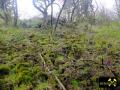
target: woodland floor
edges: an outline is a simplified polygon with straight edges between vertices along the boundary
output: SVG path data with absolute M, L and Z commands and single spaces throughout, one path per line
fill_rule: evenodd
M 51 37 L 50 30 L 41 31 L 33 29 L 34 30 L 25 30 L 12 28 L 6 29 L 1 28 L 0 31 L 0 90 L 60 90 L 64 87 L 68 90 L 99 90 L 99 87 L 97 82 L 95 80 L 101 76 L 113 76 L 113 75 L 110 70 L 116 71 L 115 72 L 120 76 L 120 24 L 113 24 L 109 26 L 93 26 L 91 31 L 86 31 L 82 32 L 80 28 L 74 29 L 76 28 L 63 28 L 63 30 L 59 31 L 58 30 L 56 35 Z M 109 70 L 107 67 L 111 68 Z M 103 65 L 102 63 L 103 60 Z M 103 66 L 104 68 L 101 67 Z

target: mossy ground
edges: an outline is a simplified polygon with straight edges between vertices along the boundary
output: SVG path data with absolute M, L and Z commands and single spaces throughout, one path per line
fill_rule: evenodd
M 55 73 L 55 74 L 61 81 L 66 88 L 68 90 L 98 90 L 99 88 L 98 83 L 97 85 L 96 78 L 97 78 L 102 75 L 109 76 L 113 76 L 113 74 L 107 68 L 101 69 L 101 65 L 102 59 L 105 66 L 107 65 L 119 75 L 120 75 L 120 28 L 119 24 L 115 24 L 115 23 L 110 26 L 93 27 L 93 28 L 92 32 L 81 33 L 80 29 L 78 29 L 74 30 L 74 28 L 65 30 L 58 31 L 55 35 L 56 36 L 51 36 L 50 32 L 47 31 L 49 30 L 42 31 L 34 30 L 26 30 L 11 28 L 5 29 L 7 30 L 1 29 L 0 30 L 0 90 L 55 90 L 61 90 L 60 86 L 54 77 L 47 72 L 44 67 L 43 62 L 40 57 L 39 54 L 43 54 L 42 55 L 47 65 L 51 72 Z

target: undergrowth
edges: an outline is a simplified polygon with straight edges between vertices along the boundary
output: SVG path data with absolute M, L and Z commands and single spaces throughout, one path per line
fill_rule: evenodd
M 6 30 L 2 29 L 0 29 L 0 90 L 62 90 L 61 87 L 54 77 L 46 71 L 44 64 L 44 63 L 40 57 L 39 54 L 41 54 L 46 63 L 46 64 L 50 71 L 56 75 L 65 87 L 68 90 L 98 90 L 99 87 L 95 79 L 102 75 L 103 76 L 113 76 L 113 75 L 107 68 L 101 69 L 102 62 L 103 60 L 104 66 L 108 66 L 119 75 L 120 75 L 120 43 L 120 35 L 119 37 L 120 31 L 118 30 L 119 26 L 115 31 L 114 27 L 109 27 L 109 28 L 104 26 L 104 27 L 99 28 L 95 28 L 95 29 L 99 29 L 88 33 L 89 34 L 83 33 L 77 33 L 80 31 L 74 30 L 70 31 L 68 30 L 64 31 L 60 31 L 55 34 L 55 36 L 51 36 L 50 33 L 42 31 L 42 32 L 34 30 L 27 30 L 17 29 L 11 28 Z

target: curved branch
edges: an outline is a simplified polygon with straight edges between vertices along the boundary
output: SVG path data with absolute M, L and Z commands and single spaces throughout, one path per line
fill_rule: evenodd
M 60 9 L 61 9 L 60 5 L 56 3 L 52 3 L 58 6 L 59 8 Z
M 35 0 L 33 0 L 33 4 L 36 9 L 43 13 L 45 12 L 39 8 L 35 3 Z

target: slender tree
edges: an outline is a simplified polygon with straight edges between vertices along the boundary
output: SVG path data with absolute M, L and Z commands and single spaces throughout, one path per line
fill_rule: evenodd
M 17 26 L 18 16 L 18 11 L 17 0 L 13 0 L 13 4 L 14 16 L 14 26 L 16 27 Z
M 53 27 L 53 4 L 51 4 L 51 27 Z
M 59 19 L 64 8 L 67 1 L 68 0 L 64 0 L 62 7 L 57 18 L 57 21 L 55 25 L 54 32 L 56 31 L 58 25 Z
M 120 0 L 115 0 L 117 12 L 118 17 L 120 18 Z

